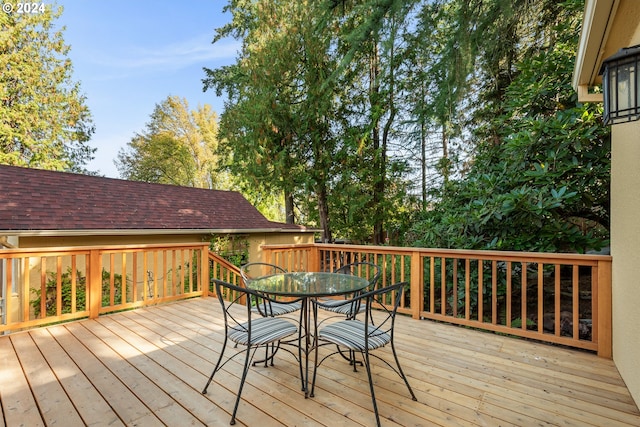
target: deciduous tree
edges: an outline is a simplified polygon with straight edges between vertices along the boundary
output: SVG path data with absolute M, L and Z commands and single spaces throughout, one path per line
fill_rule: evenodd
M 116 165 L 121 176 L 125 179 L 213 189 L 228 189 L 231 185 L 229 175 L 220 169 L 222 162 L 218 151 L 217 116 L 208 104 L 191 111 L 186 100 L 174 96 L 170 96 L 157 105 L 151 115 L 151 119 L 142 133 L 134 136 L 126 147 L 119 151 Z

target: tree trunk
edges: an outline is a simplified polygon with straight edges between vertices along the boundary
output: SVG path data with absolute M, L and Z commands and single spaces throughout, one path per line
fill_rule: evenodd
M 293 196 L 294 195 L 290 192 L 285 191 L 285 207 L 286 223 L 289 224 L 295 224 L 294 205 Z
M 380 90 L 378 78 L 379 72 L 379 60 L 377 43 L 374 43 L 372 49 L 369 74 L 370 82 L 370 106 L 372 113 L 372 138 L 374 157 L 374 163 L 373 206 L 373 228 L 372 243 L 375 245 L 381 244 L 384 240 L 383 217 L 384 212 L 383 203 L 385 184 L 385 174 L 382 168 L 384 167 L 383 154 L 380 149 L 381 148 L 380 133 L 380 118 L 379 113 L 374 112 L 379 107 L 380 99 Z
M 317 192 L 318 200 L 318 206 L 320 222 L 323 234 L 322 235 L 322 243 L 328 243 L 332 242 L 332 236 L 331 229 L 329 223 L 329 212 L 327 200 L 327 194 L 326 187 L 323 183 L 319 183 L 319 188 Z
M 427 168 L 426 151 L 426 127 L 425 118 L 421 116 L 420 123 L 420 139 L 421 157 L 420 161 L 421 167 L 421 182 L 422 204 L 422 210 L 426 212 L 427 206 L 427 183 L 426 172 Z M 421 85 L 421 99 L 424 100 L 426 96 L 424 82 Z
M 448 137 L 445 123 L 446 123 L 443 119 L 442 132 L 442 172 L 444 184 L 448 183 L 449 179 L 450 171 L 449 159 L 448 148 Z

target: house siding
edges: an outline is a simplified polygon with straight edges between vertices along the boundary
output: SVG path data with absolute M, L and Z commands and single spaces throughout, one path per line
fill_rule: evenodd
M 640 370 L 637 365 L 640 352 L 640 335 L 637 330 L 640 319 L 640 255 L 640 224 L 637 219 L 640 208 L 640 178 L 637 165 L 640 158 L 640 121 L 635 121 L 611 126 L 611 214 L 612 296 L 612 337 L 613 359 L 637 405 L 640 406 Z M 581 85 L 594 86 L 600 83 L 596 70 L 600 70 L 602 61 L 622 48 L 640 44 L 640 11 L 637 0 L 585 0 L 585 20 L 583 24 L 574 76 L 574 87 Z
M 640 318 L 640 223 L 637 216 L 640 211 L 640 175 L 637 168 L 640 157 L 640 121 L 612 126 L 611 225 L 612 287 L 613 356 L 615 363 L 636 403 L 640 407 L 640 372 L 638 358 L 640 354 L 640 334 L 638 330 Z

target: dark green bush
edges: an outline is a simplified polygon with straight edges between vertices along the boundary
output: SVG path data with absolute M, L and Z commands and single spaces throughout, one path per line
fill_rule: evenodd
M 57 315 L 57 306 L 56 302 L 57 294 L 57 274 L 49 271 L 46 286 L 45 304 L 46 308 L 46 316 L 53 316 Z M 71 266 L 61 275 L 62 297 L 62 309 L 60 314 L 72 313 L 72 282 L 71 277 L 72 275 Z M 76 311 L 82 311 L 86 310 L 86 299 L 87 279 L 80 271 L 76 271 Z M 110 277 L 111 273 L 103 269 L 102 274 L 102 306 L 108 306 L 110 303 Z M 36 298 L 30 302 L 37 318 L 41 315 L 42 290 L 38 288 L 32 288 L 32 291 L 36 294 Z M 115 294 L 114 299 L 116 303 L 121 302 L 122 276 L 118 274 L 114 274 L 114 280 Z

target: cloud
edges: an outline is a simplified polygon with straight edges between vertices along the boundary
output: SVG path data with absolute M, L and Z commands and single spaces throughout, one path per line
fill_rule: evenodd
M 195 38 L 154 48 L 135 46 L 120 49 L 116 55 L 110 55 L 104 52 L 93 56 L 93 63 L 111 70 L 145 71 L 146 69 L 157 71 L 159 66 L 167 70 L 178 70 L 194 65 L 206 66 L 219 61 L 230 62 L 237 54 L 241 46 L 239 41 L 221 41 L 212 46 L 210 33 Z

